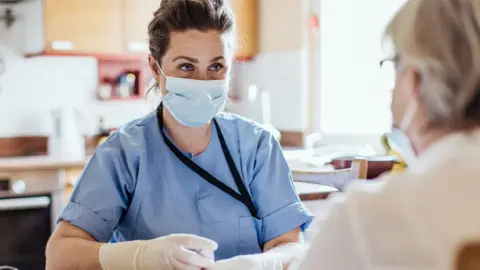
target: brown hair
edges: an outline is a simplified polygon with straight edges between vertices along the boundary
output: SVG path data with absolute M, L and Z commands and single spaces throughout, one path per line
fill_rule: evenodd
M 154 17 L 148 26 L 149 42 L 149 48 L 152 55 L 160 64 L 163 57 L 169 46 L 170 33 L 175 32 L 182 32 L 188 30 L 196 30 L 203 31 L 216 30 L 222 33 L 230 32 L 232 35 L 232 44 L 229 44 L 233 52 L 235 45 L 235 22 L 233 12 L 226 2 L 228 0 L 162 0 L 159 9 L 154 13 Z
M 480 1 L 476 0 L 409 0 L 403 6 L 393 18 L 386 29 L 386 36 L 393 41 L 397 55 L 404 64 L 416 66 L 421 73 L 421 96 L 425 104 L 428 115 L 428 126 L 452 129 L 470 129 L 480 124 Z

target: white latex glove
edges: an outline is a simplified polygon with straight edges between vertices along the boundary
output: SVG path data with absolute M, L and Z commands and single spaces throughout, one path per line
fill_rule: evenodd
M 292 242 L 280 245 L 262 254 L 248 255 L 239 256 L 225 260 L 217 261 L 213 267 L 209 268 L 209 270 L 273 270 L 296 269 L 298 267 L 298 263 L 302 258 L 308 248 L 306 245 Z
M 100 248 L 99 255 L 101 265 L 104 270 L 156 270 L 160 269 L 171 270 L 198 270 L 211 267 L 214 263 L 212 254 L 218 247 L 217 243 L 211 240 L 193 235 L 179 234 L 148 240 L 134 241 L 118 243 L 106 244 Z M 205 257 L 189 249 L 195 250 L 206 255 Z
M 214 266 L 207 269 L 212 270 L 283 270 L 284 268 L 283 262 L 281 258 L 275 254 L 262 253 L 264 254 L 248 255 L 238 256 L 230 259 L 217 261 Z

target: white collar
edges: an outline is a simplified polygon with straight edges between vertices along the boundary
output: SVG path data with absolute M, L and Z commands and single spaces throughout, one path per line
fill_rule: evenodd
M 472 158 L 476 157 L 480 159 L 480 130 L 469 132 L 458 132 L 450 134 L 436 141 L 430 146 L 419 156 L 414 164 L 409 167 L 412 172 L 423 172 L 432 170 L 450 161 L 467 158 Z

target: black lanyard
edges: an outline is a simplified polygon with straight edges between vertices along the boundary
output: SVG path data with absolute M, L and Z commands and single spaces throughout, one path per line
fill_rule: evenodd
M 190 159 L 183 154 L 167 137 L 163 129 L 164 125 L 163 120 L 163 106 L 161 103 L 157 110 L 157 119 L 160 131 L 166 144 L 179 160 L 209 183 L 241 202 L 248 208 L 253 217 L 257 218 L 257 211 L 244 183 L 236 167 L 232 157 L 229 151 L 218 123 L 215 118 L 213 120 L 222 149 L 231 173 L 235 181 L 237 187 L 240 192 L 240 194 L 213 176 Z

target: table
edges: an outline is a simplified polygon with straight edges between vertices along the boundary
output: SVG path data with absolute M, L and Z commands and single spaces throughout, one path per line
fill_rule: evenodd
M 339 192 L 339 189 L 330 186 L 312 183 L 310 183 L 295 181 L 294 184 L 296 189 L 299 196 L 302 201 L 306 201 L 323 200 L 327 198 L 331 193 L 335 192 Z

